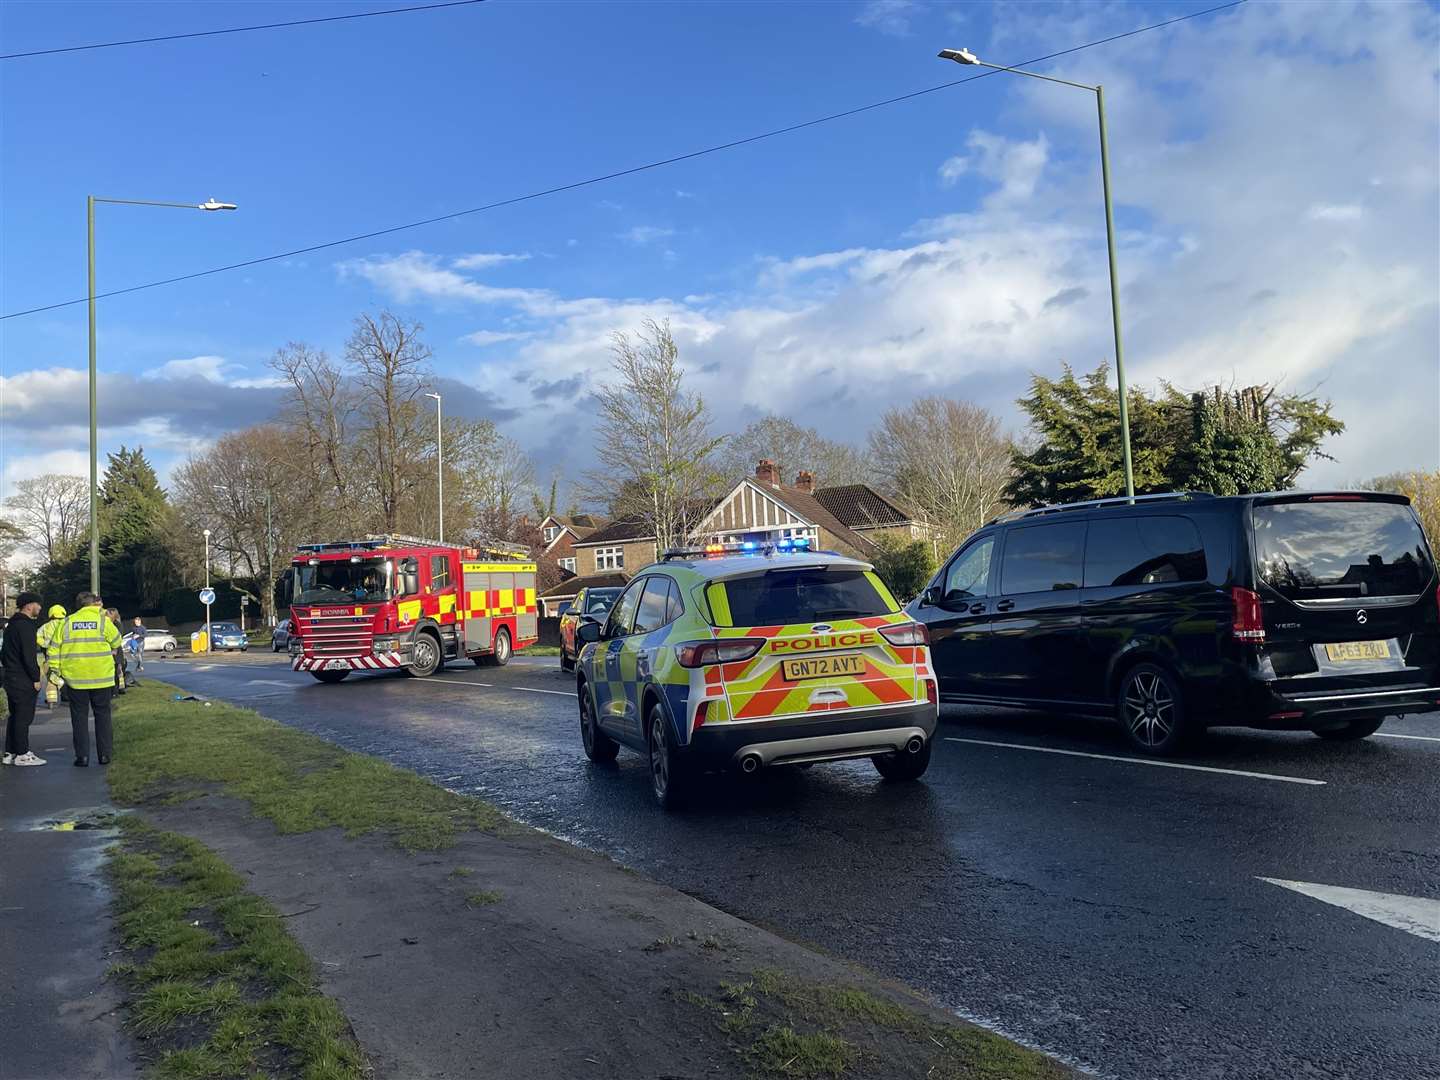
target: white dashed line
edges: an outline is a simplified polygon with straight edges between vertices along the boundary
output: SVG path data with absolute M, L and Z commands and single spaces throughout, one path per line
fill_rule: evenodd
M 1377 732 L 1376 734 L 1381 737 L 1414 740 L 1419 741 L 1440 742 L 1440 737 L 1430 736 L 1422 736 L 1397 733 Z
M 1322 780 L 1204 766 L 1159 760 L 1107 755 L 1022 744 L 1016 744 L 984 740 L 946 737 L 947 741 L 1103 760 L 1139 765 L 1212 773 L 1315 786 L 1323 786 L 1327 783 Z
M 456 680 L 444 680 L 438 681 L 424 680 L 420 684 L 436 687 L 459 687 L 496 688 L 505 690 L 556 695 L 570 698 L 574 697 L 574 691 L 557 691 L 545 689 L 520 686 L 515 686 Z

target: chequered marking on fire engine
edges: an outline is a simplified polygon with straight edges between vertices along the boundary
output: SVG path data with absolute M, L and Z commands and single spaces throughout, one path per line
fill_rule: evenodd
M 439 598 L 439 613 L 443 615 L 448 613 L 453 614 L 456 606 L 456 596 L 452 593 L 442 594 Z
M 401 624 L 412 623 L 418 620 L 421 610 L 421 600 L 412 600 L 400 601 L 397 605 L 397 615 Z
M 463 563 L 463 573 L 536 573 L 537 567 L 536 563 L 509 562 L 507 563 Z

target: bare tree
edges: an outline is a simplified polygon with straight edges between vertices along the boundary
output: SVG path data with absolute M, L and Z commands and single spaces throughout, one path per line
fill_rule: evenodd
M 366 424 L 365 438 L 373 456 L 369 463 L 383 530 L 396 531 L 404 497 L 422 481 L 418 463 L 424 460 L 426 441 L 420 429 L 421 420 L 418 399 L 424 391 L 431 351 L 418 337 L 424 326 L 416 322 L 406 322 L 387 311 L 374 318 L 366 313 L 357 318 L 346 348 L 346 357 L 355 367 L 354 377 L 359 390 L 358 412 Z
M 701 396 L 686 393 L 677 348 L 668 321 L 662 324 L 647 318 L 638 334 L 614 333 L 612 343 L 614 380 L 597 391 L 596 456 L 601 467 L 586 476 L 596 496 L 606 500 L 618 515 L 640 517 L 650 525 L 661 549 L 681 543 L 708 510 L 718 477 L 711 461 L 722 440 L 709 435 L 709 416 Z
M 907 407 L 888 410 L 869 439 L 878 470 L 885 481 L 915 506 L 931 525 L 937 556 L 995 515 L 1005 505 L 1003 495 L 1011 471 L 1012 445 L 994 414 L 972 403 L 932 396 L 916 400 Z
M 88 482 L 85 477 L 57 474 L 45 474 L 15 482 L 16 493 L 5 500 L 13 524 L 23 534 L 23 544 L 52 564 L 63 560 L 88 527 Z
M 311 472 L 322 472 L 329 478 L 336 499 L 343 503 L 347 500 L 353 472 L 353 458 L 347 453 L 356 406 L 355 389 L 323 350 L 315 350 L 302 343 L 291 342 L 275 353 L 269 365 L 286 380 L 288 389 L 280 417 L 302 433 Z
M 872 472 L 864 454 L 854 446 L 824 438 L 813 428 L 802 427 L 790 418 L 775 414 L 766 414 L 750 424 L 740 433 L 727 437 L 719 456 L 722 469 L 730 478 L 749 474 L 760 459 L 777 463 L 783 481 L 790 484 L 800 470 L 814 472 L 818 486 L 834 486 L 867 482 Z

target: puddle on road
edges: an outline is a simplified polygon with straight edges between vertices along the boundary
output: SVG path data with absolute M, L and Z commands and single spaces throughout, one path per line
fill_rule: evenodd
M 76 808 L 59 815 L 22 822 L 15 831 L 47 831 L 116 834 L 121 813 L 110 809 L 98 808 Z

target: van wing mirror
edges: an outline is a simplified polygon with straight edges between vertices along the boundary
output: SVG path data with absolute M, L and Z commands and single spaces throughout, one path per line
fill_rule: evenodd
M 923 591 L 920 598 L 920 606 L 940 606 L 943 598 L 939 586 L 930 586 Z

